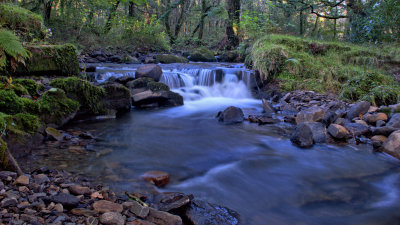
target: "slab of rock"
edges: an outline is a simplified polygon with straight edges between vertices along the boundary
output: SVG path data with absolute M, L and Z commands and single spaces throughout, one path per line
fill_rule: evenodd
M 158 209 L 162 211 L 169 211 L 177 209 L 182 207 L 185 206 L 190 203 L 190 197 L 182 193 L 174 192 L 169 193 L 167 192 L 168 193 L 163 193 L 157 196 L 156 198 L 159 203 Z
M 105 200 L 101 200 L 96 202 L 93 204 L 93 209 L 98 212 L 101 213 L 112 212 L 116 212 L 120 213 L 123 211 L 123 207 L 121 204 L 115 203 Z
M 100 222 L 105 225 L 124 225 L 125 223 L 125 217 L 120 214 L 121 213 L 115 212 L 107 212 L 103 214 L 102 214 L 100 218 Z
M 383 151 L 399 159 L 400 159 L 400 131 L 396 131 L 392 133 L 384 143 L 383 146 Z
M 356 117 L 358 117 L 367 113 L 371 105 L 369 102 L 365 101 L 362 101 L 357 103 L 352 106 L 347 114 L 346 118 L 350 120 L 351 120 Z
M 222 112 L 219 112 L 217 116 L 218 117 L 220 122 L 222 122 L 226 124 L 230 124 L 239 123 L 243 122 L 244 118 L 244 114 L 242 110 L 239 108 L 232 106 L 231 106 L 227 108 Z
M 148 64 L 150 65 L 145 65 L 140 67 L 136 70 L 135 77 L 136 78 L 146 77 L 153 78 L 157 83 L 161 78 L 162 74 L 162 70 L 160 66 L 153 64 Z
M 328 128 L 328 133 L 333 136 L 333 137 L 338 139 L 342 139 L 350 137 L 350 132 L 344 127 L 340 125 L 336 124 L 331 124 Z
M 23 175 L 20 176 L 15 180 L 15 184 L 21 186 L 25 186 L 29 184 L 29 178 L 27 176 Z
M 325 112 L 322 108 L 317 106 L 313 106 L 313 107 L 303 110 L 298 113 L 296 117 L 296 123 L 299 124 L 305 122 L 319 122 L 323 120 L 325 116 Z
M 389 121 L 386 125 L 388 127 L 399 128 L 400 130 L 400 113 L 397 113 L 395 114 L 391 117 Z
M 147 221 L 154 223 L 158 225 L 182 225 L 183 223 L 181 217 L 165 212 L 156 210 L 157 209 L 149 208 L 149 214 L 146 218 Z
M 158 187 L 163 187 L 168 184 L 170 180 L 170 176 L 168 173 L 161 171 L 149 171 L 147 172 L 141 176 L 142 179 L 157 186 Z

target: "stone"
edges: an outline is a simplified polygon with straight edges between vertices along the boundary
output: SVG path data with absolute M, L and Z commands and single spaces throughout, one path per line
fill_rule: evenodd
M 164 64 L 175 63 L 186 63 L 190 61 L 186 58 L 180 56 L 168 54 L 163 54 L 161 55 L 157 55 L 156 58 L 157 61 Z
M 98 201 L 93 204 L 93 208 L 96 212 L 103 213 L 112 212 L 116 212 L 120 213 L 123 211 L 123 207 L 121 204 L 110 202 L 112 201 L 103 200 L 99 200 L 101 201 Z
M 319 122 L 323 120 L 325 116 L 325 112 L 322 108 L 317 106 L 313 106 L 313 107 L 303 110 L 302 110 L 297 114 L 296 119 L 296 123 L 299 124 L 305 122 Z
M 371 138 L 372 141 L 377 141 L 383 143 L 387 140 L 387 137 L 382 135 L 376 135 L 372 137 Z
M 386 125 L 386 122 L 381 120 L 378 120 L 376 123 L 376 127 L 382 127 Z
M 49 138 L 54 139 L 52 140 L 60 141 L 64 140 L 64 136 L 61 132 L 56 129 L 51 127 L 47 127 L 45 131 Z
M 374 113 L 378 111 L 379 109 L 379 108 L 374 106 L 370 106 L 369 111 L 368 109 L 368 113 Z
M 34 182 L 37 184 L 42 184 L 51 182 L 50 181 L 50 180 L 47 175 L 43 174 L 37 174 L 39 175 L 34 175 L 33 178 L 34 178 Z
M 388 120 L 388 116 L 384 113 L 375 113 L 373 114 L 367 114 L 364 118 L 364 120 L 370 124 L 376 124 L 376 122 L 380 120 L 382 121 L 386 121 Z
M 162 187 L 166 186 L 169 182 L 170 181 L 170 177 L 168 173 L 161 171 L 149 171 L 147 172 L 141 176 L 142 179 L 157 186 L 158 187 Z
M 260 116 L 262 117 L 258 117 L 257 120 L 258 124 L 261 125 L 269 124 L 273 124 L 281 122 L 279 119 L 276 119 L 264 116 Z
M 178 106 L 183 105 L 183 97 L 177 93 L 170 91 L 159 91 L 145 90 L 147 91 L 140 92 L 132 95 L 132 101 L 134 106 L 138 108 L 146 108 L 163 107 L 167 107 Z
M 347 114 L 346 118 L 350 120 L 351 120 L 356 117 L 358 117 L 367 113 L 371 105 L 368 101 L 362 101 L 357 103 L 352 106 Z
M 89 209 L 83 208 L 75 208 L 70 211 L 71 213 L 77 216 L 83 216 L 88 217 L 93 216 L 97 213 L 94 211 Z
M 48 200 L 48 201 L 56 203 L 60 203 L 61 204 L 65 207 L 67 208 L 71 208 L 75 207 L 79 204 L 79 200 L 77 197 L 70 194 L 62 193 L 60 193 L 54 196 L 51 196 Z
M 227 124 L 242 123 L 244 119 L 244 114 L 242 110 L 242 109 L 232 106 L 231 106 L 227 108 L 222 112 L 219 112 L 217 116 L 219 119 L 219 121 L 224 123 Z
M 181 225 L 183 224 L 182 219 L 178 216 L 166 212 L 155 210 L 157 209 L 149 208 L 149 214 L 146 218 L 147 221 L 154 223 L 158 225 Z
M 149 207 L 145 206 L 143 206 L 139 203 L 135 201 L 132 201 L 130 206 L 129 211 L 136 215 L 138 217 L 144 219 L 149 213 Z
M 120 84 L 125 85 L 129 82 L 134 80 L 135 78 L 131 76 L 125 75 L 121 77 L 115 79 L 115 83 L 116 82 Z
M 64 208 L 62 204 L 58 203 L 54 206 L 54 210 L 57 212 L 62 213 L 64 210 Z
M 400 129 L 398 128 L 396 128 L 388 126 L 383 126 L 385 127 L 372 128 L 371 131 L 373 135 L 381 135 L 388 136 L 392 133 Z
M 383 146 L 383 151 L 390 155 L 391 155 L 399 159 L 400 159 L 400 131 L 396 131 L 392 133 L 384 143 Z
M 331 124 L 328 128 L 328 133 L 334 137 L 334 138 L 341 139 L 348 138 L 350 136 L 350 132 L 344 127 L 340 125 L 336 124 Z
M 358 124 L 360 124 L 364 126 L 368 127 L 367 121 L 366 123 L 364 120 L 355 120 L 354 122 Z
M 17 206 L 18 202 L 18 200 L 14 197 L 11 197 L 3 199 L 0 203 L 1 208 L 10 207 Z
M 325 115 L 322 121 L 322 123 L 323 123 L 327 126 L 328 126 L 332 123 L 333 123 L 338 119 L 338 115 L 334 112 L 332 111 L 328 111 Z
M 85 225 L 98 225 L 99 223 L 98 219 L 92 216 L 88 217 L 87 216 L 85 223 Z
M 126 225 L 154 225 L 156 224 L 143 220 L 139 219 L 135 219 L 134 221 L 127 222 Z
M 198 200 L 193 200 L 190 205 L 187 209 L 185 213 L 185 217 L 189 223 L 187 224 L 206 225 L 215 225 L 219 224 L 232 225 L 236 225 L 240 224 L 239 215 L 234 211 L 230 209 Z
M 275 112 L 275 110 L 271 104 L 265 99 L 263 97 L 262 102 L 263 113 L 268 116 L 272 116 Z
M 123 217 L 120 213 L 116 212 L 106 212 L 100 216 L 100 222 L 105 225 L 124 225 L 125 223 L 125 217 Z
M 343 126 L 345 123 L 347 121 L 343 118 L 340 118 L 336 119 L 337 120 L 333 123 L 336 124 Z
M 83 187 L 79 185 L 73 185 L 68 188 L 71 194 L 78 195 L 89 195 L 91 194 L 90 189 L 89 187 Z
M 148 64 L 150 65 L 145 65 L 140 67 L 136 70 L 135 77 L 136 78 L 146 77 L 153 78 L 157 83 L 161 78 L 162 74 L 162 70 L 160 66 L 153 64 Z
M 400 113 L 397 113 L 393 115 L 392 116 L 389 121 L 386 125 L 387 127 L 391 127 L 400 129 Z
M 131 94 L 129 89 L 123 85 L 121 84 L 116 83 L 112 83 L 110 84 L 105 84 L 101 86 L 105 89 L 106 94 L 102 101 L 104 105 L 107 109 L 114 110 L 118 112 L 123 112 L 130 111 L 132 103 L 131 100 Z
M 9 177 L 12 177 L 10 178 L 15 179 L 17 177 L 17 173 L 9 171 L 0 171 L 0 178 L 1 180 L 5 180 Z
M 185 206 L 189 204 L 191 200 L 190 197 L 182 193 L 172 192 L 170 193 L 166 192 L 168 193 L 163 193 L 159 195 L 156 197 L 158 202 L 160 202 L 159 205 L 158 209 L 162 211 L 166 211 L 166 212 L 178 209 Z
M 368 126 L 363 125 L 359 123 L 345 123 L 344 126 L 350 133 L 353 136 L 358 136 L 363 135 L 369 132 L 369 130 Z
M 314 143 L 313 139 L 313 135 L 311 130 L 309 126 L 304 123 L 299 123 L 301 124 L 297 125 L 290 139 L 292 143 L 302 148 L 307 148 L 312 147 Z
M 23 175 L 19 176 L 15 181 L 15 184 L 20 186 L 24 186 L 29 185 L 29 178 L 27 176 Z

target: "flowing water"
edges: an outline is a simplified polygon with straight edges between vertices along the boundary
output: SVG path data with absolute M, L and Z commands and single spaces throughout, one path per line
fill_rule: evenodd
M 218 111 L 232 105 L 243 108 L 246 114 L 254 114 L 261 113 L 261 101 L 252 98 L 250 90 L 254 85 L 252 73 L 244 69 L 242 65 L 222 64 L 175 64 L 162 66 L 164 73 L 161 81 L 184 96 L 185 106 L 167 109 L 139 111 L 135 110 L 116 120 L 75 125 L 86 130 L 93 130 L 103 141 L 90 146 L 90 150 L 98 152 L 113 150 L 107 155 L 97 157 L 93 154 L 88 156 L 77 156 L 57 149 L 59 157 L 55 161 L 54 156 L 39 158 L 41 163 L 48 164 L 93 177 L 114 187 L 129 190 L 130 186 L 141 174 L 149 170 L 162 170 L 171 174 L 171 182 L 163 191 L 176 191 L 193 194 L 197 198 L 225 206 L 235 210 L 240 214 L 242 224 L 400 224 L 400 202 L 399 161 L 386 155 L 374 153 L 370 146 L 362 145 L 356 146 L 316 145 L 310 149 L 301 149 L 293 146 L 288 138 L 292 126 L 284 123 L 262 126 L 245 122 L 237 125 L 224 125 L 219 123 L 215 117 Z M 111 76 L 134 75 L 135 66 L 104 65 L 98 71 L 97 78 L 100 82 Z

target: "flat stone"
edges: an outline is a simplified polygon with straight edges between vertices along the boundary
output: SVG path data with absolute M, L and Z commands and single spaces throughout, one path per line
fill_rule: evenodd
M 9 171 L 0 171 L 0 178 L 1 180 L 5 180 L 9 177 L 12 177 L 10 178 L 15 179 L 17 177 L 17 173 Z
M 85 187 L 78 185 L 72 185 L 74 186 L 70 186 L 69 189 L 70 193 L 76 195 L 89 195 L 91 194 L 90 189 L 89 187 Z
M 89 209 L 83 208 L 75 208 L 70 211 L 71 213 L 77 216 L 83 216 L 88 217 L 93 216 L 97 213 L 94 211 Z
M 16 185 L 25 186 L 29 185 L 29 178 L 27 176 L 23 175 L 19 176 L 15 181 L 15 183 Z
M 170 180 L 170 177 L 168 173 L 161 171 L 149 171 L 147 172 L 141 176 L 141 178 L 148 182 L 153 184 L 157 186 L 158 187 L 162 187 L 168 184 Z
M 376 135 L 372 137 L 371 140 L 373 141 L 377 141 L 383 143 L 387 140 L 387 137 L 382 135 Z
M 150 209 L 149 214 L 146 218 L 147 221 L 160 225 L 181 225 L 183 224 L 182 219 L 178 216 L 166 212 L 155 210 L 157 209 L 149 208 Z
M 236 225 L 240 224 L 239 215 L 234 211 L 227 208 L 212 204 L 208 203 L 204 201 L 194 200 L 187 209 L 184 216 L 188 219 L 188 224 L 204 225 L 208 225 L 212 224 L 215 225 L 219 224 L 230 225 Z
M 54 206 L 54 210 L 60 213 L 62 213 L 64 210 L 64 208 L 62 204 L 59 203 Z
M 182 193 L 173 192 L 171 193 L 164 193 L 159 195 L 161 199 L 162 200 L 159 200 L 160 203 L 158 209 L 162 211 L 169 211 L 177 209 L 187 205 L 190 203 L 190 197 Z
M 64 135 L 58 130 L 54 128 L 50 127 L 47 127 L 45 131 L 48 136 L 53 139 L 57 141 L 62 141 L 64 139 Z
M 117 212 L 121 213 L 123 211 L 123 207 L 121 204 L 115 203 L 105 200 L 102 200 L 95 202 L 93 205 L 94 210 L 100 213 L 113 212 Z
M 105 225 L 124 225 L 125 223 L 125 217 L 123 217 L 120 213 L 116 212 L 107 212 L 103 214 L 102 214 L 100 218 L 100 222 Z
M 132 204 L 131 205 L 129 209 L 129 210 L 138 217 L 144 219 L 149 213 L 149 207 L 143 206 L 139 203 L 135 201 L 134 201 L 130 203 Z
M 63 205 L 64 207 L 71 208 L 75 207 L 79 204 L 80 200 L 77 197 L 70 194 L 62 193 L 60 193 L 54 196 L 52 196 L 48 199 L 52 202 L 59 203 Z

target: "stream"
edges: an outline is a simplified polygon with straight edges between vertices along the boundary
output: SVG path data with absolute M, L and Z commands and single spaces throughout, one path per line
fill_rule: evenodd
M 292 145 L 288 137 L 294 126 L 286 123 L 260 126 L 246 122 L 234 125 L 224 125 L 217 121 L 216 114 L 230 105 L 242 108 L 245 114 L 261 114 L 261 100 L 252 98 L 251 90 L 255 82 L 252 72 L 246 69 L 240 64 L 200 63 L 196 64 L 177 64 L 161 65 L 163 69 L 162 81 L 184 97 L 185 105 L 173 108 L 153 110 L 133 110 L 117 119 L 93 123 L 82 123 L 71 126 L 91 131 L 102 140 L 88 147 L 92 152 L 110 152 L 104 155 L 98 154 L 78 155 L 57 149 L 49 150 L 51 154 L 35 156 L 37 164 L 48 165 L 74 173 L 88 176 L 121 190 L 129 190 L 130 184 L 136 180 L 145 172 L 151 170 L 167 171 L 171 176 L 171 183 L 160 191 L 182 192 L 193 195 L 198 199 L 203 199 L 233 209 L 240 214 L 242 224 L 400 224 L 400 192 L 400 169 L 398 160 L 383 154 L 374 153 L 371 146 L 363 145 L 348 145 L 344 146 L 323 144 L 316 145 L 310 149 L 301 149 Z M 97 67 L 96 78 L 100 83 L 112 76 L 133 75 L 138 65 L 102 64 Z

